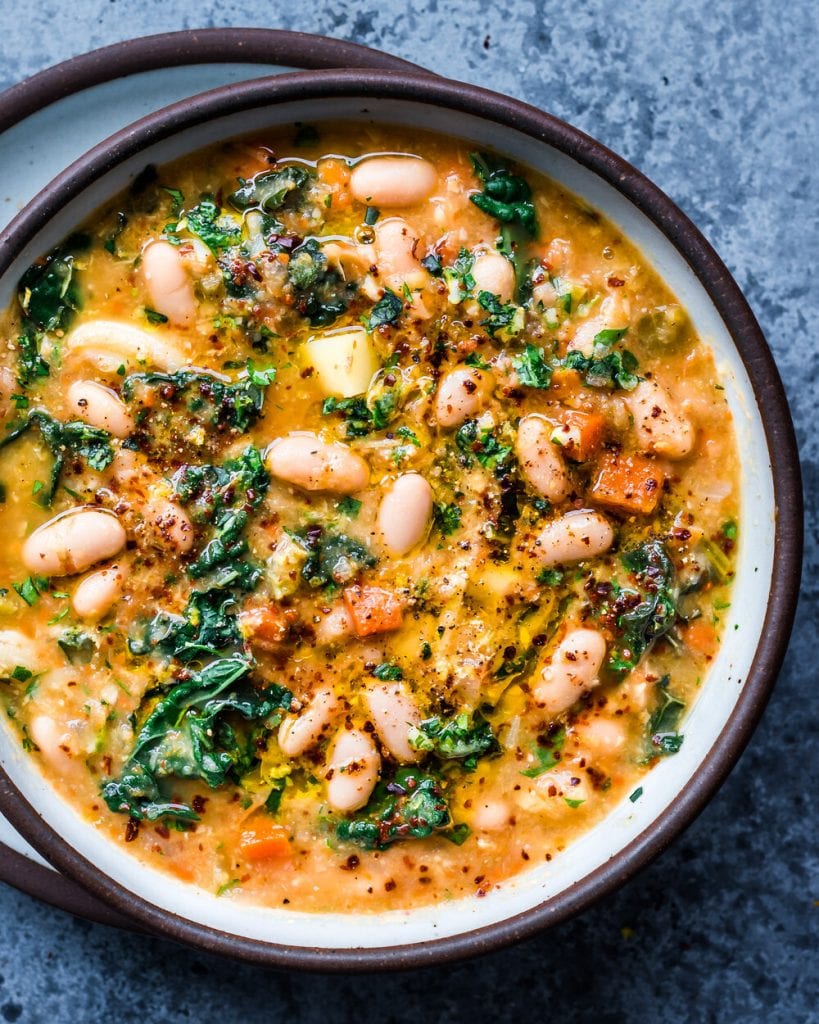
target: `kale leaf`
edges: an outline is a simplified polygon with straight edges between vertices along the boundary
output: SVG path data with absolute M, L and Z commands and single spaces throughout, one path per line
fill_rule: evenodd
M 373 567 L 377 561 L 364 544 L 342 533 L 326 533 L 321 526 L 314 526 L 291 534 L 292 538 L 307 552 L 307 558 L 301 570 L 302 579 L 312 588 L 343 585 L 355 579 L 363 569 Z
M 465 712 L 448 719 L 436 717 L 424 720 L 416 727 L 410 728 L 409 739 L 410 745 L 417 750 L 434 754 L 443 760 L 461 760 L 465 769 L 472 770 L 476 767 L 478 758 L 498 752 L 500 748 L 489 723 L 478 716 L 473 723 Z
M 473 204 L 486 213 L 503 223 L 520 226 L 532 239 L 537 236 L 537 222 L 535 209 L 531 199 L 531 189 L 525 180 L 511 171 L 505 164 L 493 156 L 485 153 L 471 153 L 470 158 L 476 175 L 483 185 L 483 191 L 470 197 Z
M 274 725 L 281 712 L 291 709 L 292 697 L 289 691 L 277 685 L 258 690 L 248 681 L 251 664 L 239 655 L 211 662 L 184 682 L 179 683 L 157 702 L 145 720 L 137 736 L 135 745 L 118 778 L 109 780 L 102 788 L 102 795 L 111 811 L 129 814 L 132 819 L 154 821 L 164 817 L 196 822 L 199 816 L 192 806 L 167 798 L 165 782 L 168 778 L 199 779 L 215 789 L 230 779 L 235 780 L 251 768 L 257 757 L 254 743 L 232 724 L 228 718 Z
M 256 447 L 249 447 L 236 459 L 226 461 L 222 466 L 202 465 L 184 465 L 172 478 L 175 498 L 185 505 L 195 524 L 211 526 L 212 535 L 186 570 L 192 579 L 207 579 L 207 587 L 192 592 L 182 615 L 161 609 L 129 637 L 129 648 L 134 655 L 146 655 L 155 651 L 185 662 L 214 654 L 242 643 L 236 612 L 239 593 L 253 591 L 261 577 L 262 569 L 246 556 L 249 548 L 244 533 L 251 513 L 259 506 L 269 485 L 269 476 Z
M 166 448 L 175 452 L 189 443 L 186 438 L 195 423 L 220 430 L 231 429 L 238 433 L 245 433 L 257 422 L 262 412 L 267 386 L 272 380 L 272 371 L 257 372 L 249 364 L 248 375 L 234 382 L 226 381 L 216 375 L 198 370 L 180 370 L 172 373 L 154 372 L 132 374 L 124 378 L 122 385 L 123 398 L 130 403 L 137 399 L 142 388 L 157 392 L 167 411 L 152 405 L 149 415 L 138 415 L 136 435 L 140 448 Z M 181 405 L 185 416 L 175 415 Z
M 65 330 L 81 304 L 75 264 L 75 252 L 88 248 L 90 241 L 86 235 L 73 235 L 65 243 L 54 250 L 42 261 L 34 264 L 24 273 L 19 283 L 17 297 L 23 315 L 22 332 L 17 339 L 18 359 L 17 380 L 23 388 L 49 374 L 49 367 L 40 351 L 44 334 L 52 331 Z
M 242 211 L 256 207 L 267 213 L 272 213 L 288 205 L 294 206 L 303 200 L 305 191 L 311 180 L 311 174 L 297 166 L 288 166 L 280 169 L 261 173 L 252 179 L 242 182 L 239 188 L 230 195 L 228 201 L 237 209 Z
M 310 239 L 293 251 L 288 267 L 288 280 L 294 296 L 294 307 L 299 314 L 309 320 L 312 327 L 329 326 L 348 308 L 357 290 L 355 282 L 346 281 L 338 269 L 330 265 L 317 240 Z
M 648 722 L 646 737 L 647 741 L 644 760 L 650 760 L 657 756 L 664 756 L 676 753 L 682 748 L 683 736 L 677 730 L 680 719 L 685 709 L 685 703 L 669 691 L 670 675 L 665 675 L 656 683 L 657 705 Z
M 230 217 L 221 215 L 219 206 L 212 195 L 205 194 L 201 197 L 200 202 L 185 215 L 188 229 L 197 236 L 216 254 L 238 244 L 241 239 L 241 230 Z
M 190 596 L 183 615 L 175 615 L 162 609 L 137 632 L 129 638 L 128 647 L 134 655 L 148 655 L 155 651 L 185 662 L 212 655 L 242 642 L 235 610 L 238 601 L 231 591 L 220 588 L 194 591 Z
M 172 479 L 175 495 L 192 513 L 195 522 L 212 524 L 214 534 L 187 569 L 190 578 L 199 579 L 214 573 L 213 584 L 221 588 L 232 586 L 251 591 L 257 582 L 262 570 L 241 560 L 249 548 L 243 534 L 251 512 L 259 506 L 269 486 L 269 475 L 258 449 L 250 445 L 237 459 L 227 461 L 221 466 L 183 466 Z
M 382 297 L 373 307 L 366 321 L 367 331 L 371 332 L 381 326 L 396 324 L 403 310 L 403 301 L 393 292 L 387 288 Z
M 340 840 L 353 843 L 367 850 L 384 850 L 397 841 L 408 839 L 423 839 L 435 833 L 443 834 L 452 823 L 448 806 L 439 779 L 414 767 L 401 767 L 390 782 L 380 781 L 366 806 L 353 817 L 339 822 L 335 831 Z
M 82 458 L 92 470 L 102 471 L 113 461 L 114 453 L 108 432 L 80 421 L 60 422 L 42 410 L 36 410 L 31 412 L 25 421 L 12 427 L 0 442 L 0 449 L 22 436 L 32 427 L 37 427 L 54 460 L 48 486 L 43 489 L 40 496 L 41 503 L 47 507 L 51 504 L 58 488 L 66 456 Z
M 654 538 L 623 554 L 622 564 L 635 576 L 640 587 L 639 593 L 626 589 L 619 590 L 615 605 L 618 610 L 616 625 L 619 636 L 610 656 L 609 667 L 616 672 L 626 672 L 634 668 L 651 645 L 670 631 L 675 622 L 677 614 L 677 586 L 674 568 L 662 542 Z

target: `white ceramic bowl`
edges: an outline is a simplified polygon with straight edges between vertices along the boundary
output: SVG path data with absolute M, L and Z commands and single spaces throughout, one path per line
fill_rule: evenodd
M 741 529 L 734 597 L 722 645 L 699 698 L 685 721 L 686 742 L 675 757 L 663 760 L 643 781 L 643 796 L 633 804 L 626 798 L 612 814 L 553 861 L 520 874 L 485 898 L 467 898 L 411 911 L 356 915 L 308 914 L 253 907 L 193 888 L 141 864 L 85 822 L 55 794 L 5 727 L 0 735 L 0 809 L 27 840 L 56 867 L 146 927 L 198 946 L 265 963 L 317 969 L 378 969 L 442 961 L 493 948 L 567 917 L 614 888 L 646 863 L 692 820 L 734 765 L 765 705 L 785 650 L 795 608 L 801 561 L 801 489 L 794 437 L 785 398 L 771 355 L 744 298 L 711 247 L 671 201 L 634 169 L 588 137 L 538 110 L 474 87 L 413 73 L 324 71 L 281 76 L 223 87 L 149 116 L 89 152 L 35 198 L 0 237 L 0 305 L 10 304 L 21 273 L 151 163 L 160 164 L 222 139 L 296 121 L 359 120 L 430 129 L 493 148 L 553 178 L 600 210 L 636 244 L 689 311 L 698 333 L 713 347 L 736 427 L 742 463 Z

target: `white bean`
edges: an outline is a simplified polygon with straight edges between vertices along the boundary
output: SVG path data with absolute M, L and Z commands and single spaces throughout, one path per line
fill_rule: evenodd
M 354 167 L 350 177 L 350 191 L 357 201 L 378 207 L 403 207 L 416 205 L 428 198 L 436 186 L 438 177 L 435 167 L 425 159 L 412 156 L 381 156 L 364 159 Z
M 318 646 L 332 646 L 351 636 L 354 631 L 352 617 L 343 602 L 336 605 L 315 627 L 315 641 Z
M 690 453 L 694 444 L 694 430 L 690 421 L 679 409 L 668 391 L 656 382 L 645 380 L 624 398 L 634 418 L 634 426 L 639 444 L 644 451 L 656 453 L 672 459 L 682 459 Z
M 22 558 L 27 569 L 31 572 L 46 576 L 72 575 L 81 572 L 99 562 L 117 555 L 125 545 L 126 533 L 115 514 L 103 509 L 85 507 L 62 513 L 35 530 L 23 543 Z
M 599 683 L 599 674 L 606 652 L 606 641 L 600 632 L 585 628 L 578 628 L 569 632 L 555 650 L 550 660 L 542 670 L 540 680 L 534 688 L 533 695 L 539 707 L 551 715 L 558 715 L 569 708 L 586 692 Z
M 480 831 L 494 832 L 503 830 L 509 827 L 512 814 L 510 806 L 506 802 L 501 800 L 479 799 L 473 803 L 472 824 L 474 828 Z
M 372 722 L 383 744 L 398 761 L 410 763 L 418 760 L 421 755 L 409 744 L 409 728 L 419 724 L 421 720 L 420 714 L 414 701 L 399 682 L 370 687 L 366 692 L 366 698 Z
M 80 618 L 90 621 L 101 619 L 121 596 L 125 575 L 123 568 L 117 564 L 92 573 L 82 579 L 74 591 L 71 600 L 74 611 Z
M 275 476 L 305 490 L 349 494 L 367 487 L 369 480 L 369 468 L 365 460 L 346 445 L 338 442 L 326 443 L 310 432 L 293 432 L 287 436 L 276 440 L 269 447 L 266 453 L 266 459 L 269 470 Z
M 498 252 L 486 251 L 477 253 L 471 272 L 476 285 L 474 290 L 476 295 L 481 291 L 486 291 L 499 297 L 503 303 L 511 302 L 515 288 L 515 275 L 514 268 L 511 262 Z
M 541 532 L 536 540 L 535 550 L 538 557 L 545 566 L 583 561 L 605 553 L 613 545 L 614 533 L 609 521 L 601 514 L 594 511 L 580 510 L 568 513 L 548 523 Z
M 479 413 L 489 398 L 491 378 L 476 368 L 461 368 L 452 371 L 440 382 L 435 401 L 435 413 L 438 423 L 444 427 L 455 427 L 463 423 L 466 419 Z
M 189 517 L 182 507 L 175 502 L 165 499 L 153 498 L 145 502 L 142 510 L 145 523 L 148 529 L 151 541 L 159 548 L 170 547 L 180 553 L 186 553 L 191 550 L 195 539 L 194 527 Z
M 388 285 L 399 291 L 404 282 L 411 288 L 423 286 L 427 279 L 427 273 L 416 256 L 416 251 L 419 241 L 419 234 L 402 218 L 391 218 L 376 225 L 375 249 L 379 283 Z
M 337 734 L 328 756 L 327 785 L 327 799 L 332 808 L 342 814 L 357 810 L 366 804 L 378 780 L 381 761 L 374 742 L 370 735 L 362 730 L 342 728 Z
M 339 709 L 339 702 L 332 689 L 328 687 L 317 691 L 306 708 L 298 715 L 289 715 L 283 721 L 279 729 L 278 742 L 283 753 L 289 757 L 297 756 L 318 743 Z
M 54 719 L 47 715 L 42 714 L 32 718 L 29 731 L 30 737 L 39 749 L 43 756 L 47 760 L 55 767 L 65 769 L 71 762 L 72 752 L 70 746 L 71 733 L 65 728 L 60 726 Z
M 415 546 L 424 536 L 432 513 L 433 497 L 432 489 L 426 480 L 419 473 L 408 473 L 399 477 L 385 494 L 380 504 L 378 515 L 378 526 L 382 542 L 390 553 L 399 556 L 405 554 Z
M 83 422 L 107 431 L 117 438 L 126 438 L 133 432 L 134 422 L 122 400 L 110 389 L 94 381 L 82 380 L 73 382 L 67 390 L 67 400 L 70 407 Z
M 130 367 L 149 365 L 164 371 L 175 371 L 185 364 L 186 360 L 179 346 L 159 335 L 118 321 L 96 320 L 80 324 L 66 336 L 62 348 L 65 362 L 88 362 L 103 373 L 116 375 L 122 366 Z
M 16 381 L 13 373 L 8 367 L 0 367 L 0 419 L 4 418 L 10 411 L 11 395 L 15 393 L 16 389 Z
M 518 458 L 524 475 L 536 490 L 553 503 L 558 503 L 566 497 L 569 487 L 569 480 L 564 461 L 559 450 L 551 439 L 552 427 L 545 419 L 537 414 L 525 416 L 520 422 L 517 435 L 516 447 Z
M 582 742 L 595 751 L 605 754 L 614 753 L 622 748 L 626 742 L 626 736 L 623 726 L 615 721 L 603 718 L 594 718 L 577 728 Z
M 568 346 L 568 351 L 580 351 L 583 355 L 592 356 L 594 348 L 594 339 L 597 334 L 605 330 L 620 330 L 628 327 L 629 321 L 624 307 L 626 303 L 619 293 L 605 298 L 601 304 L 599 313 L 596 317 L 581 322 Z
M 197 313 L 192 283 L 177 247 L 166 241 L 156 241 L 147 245 L 143 251 L 141 268 L 149 298 L 153 308 L 168 318 L 173 325 L 184 327 L 193 322 Z
M 8 630 L 0 630 L 0 679 L 6 678 L 19 666 L 34 672 L 39 662 L 37 643 L 18 630 L 10 629 Z

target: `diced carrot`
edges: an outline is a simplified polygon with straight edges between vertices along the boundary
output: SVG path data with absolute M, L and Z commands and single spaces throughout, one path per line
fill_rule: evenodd
M 191 867 L 172 858 L 169 858 L 165 861 L 165 865 L 172 874 L 184 881 L 191 882 L 194 878 L 194 873 Z
M 566 457 L 573 461 L 582 462 L 588 461 L 601 447 L 604 435 L 606 420 L 601 414 L 576 410 L 567 410 L 559 416 L 560 421 L 552 433 L 551 438 L 554 443 L 560 445 Z
M 654 512 L 660 497 L 665 473 L 656 461 L 637 454 L 626 456 L 610 453 L 601 460 L 597 477 L 590 492 L 596 503 L 623 513 L 648 515 Z
M 320 179 L 329 186 L 335 186 L 339 185 L 346 186 L 350 178 L 350 171 L 346 161 L 340 159 L 328 158 L 320 161 L 317 168 Z
M 349 190 L 350 170 L 344 160 L 329 158 L 320 161 L 317 167 L 319 179 L 330 191 L 332 197 L 331 201 L 333 209 L 343 209 L 350 205 L 352 198 Z
M 377 587 L 356 585 L 346 588 L 343 595 L 345 605 L 353 621 L 354 630 L 359 637 L 395 630 L 402 626 L 404 601 L 392 591 Z
M 565 368 L 558 368 L 554 370 L 551 381 L 550 396 L 566 398 L 577 394 L 581 387 L 581 379 L 579 374 L 576 370 Z
M 701 617 L 693 620 L 681 629 L 681 633 L 684 641 L 689 648 L 703 655 L 708 659 L 712 658 L 718 647 L 718 640 L 716 630 L 713 624 L 705 618 Z
M 273 650 L 279 647 L 286 637 L 289 623 L 287 614 L 274 604 L 250 608 L 243 612 L 240 618 L 240 622 L 243 634 L 248 637 L 251 643 L 265 650 Z
M 286 829 L 280 825 L 264 822 L 259 823 L 242 831 L 239 845 L 242 854 L 247 861 L 254 862 L 271 858 L 281 858 L 289 855 L 291 847 Z

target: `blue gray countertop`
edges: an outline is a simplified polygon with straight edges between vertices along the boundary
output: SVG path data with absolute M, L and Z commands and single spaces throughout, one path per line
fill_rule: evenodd
M 802 455 L 807 501 L 807 549 L 801 603 L 793 640 L 773 699 L 747 751 L 716 799 L 676 844 L 618 893 L 579 918 L 524 944 L 464 965 L 389 977 L 333 978 L 277 974 L 219 961 L 155 940 L 82 922 L 0 886 L 0 1021 L 56 1024 L 296 1021 L 311 1022 L 510 1020 L 586 1020 L 600 1024 L 660 1020 L 786 1024 L 819 1020 L 819 973 L 816 782 L 819 777 L 816 648 L 819 602 L 818 288 L 811 278 L 816 263 L 819 198 L 816 62 L 819 7 L 813 0 L 796 0 L 785 9 L 766 0 L 648 0 L 563 2 L 528 0 L 380 0 L 302 0 L 296 5 L 261 4 L 254 0 L 139 0 L 28 1 L 23 10 L 7 0 L 0 4 L 0 88 L 75 54 L 132 36 L 184 28 L 252 25 L 317 32 L 379 47 L 457 78 L 479 83 L 548 109 L 603 141 L 638 166 L 676 200 L 712 241 L 747 294 L 775 353 L 792 405 Z

